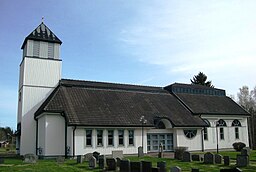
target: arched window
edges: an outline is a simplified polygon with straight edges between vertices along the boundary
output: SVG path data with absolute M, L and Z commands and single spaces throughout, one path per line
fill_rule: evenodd
M 227 126 L 225 121 L 223 119 L 219 119 L 221 120 L 218 120 L 216 126 Z
M 239 120 L 235 119 L 232 123 L 232 126 L 235 127 L 235 138 L 238 139 L 239 139 L 239 127 L 241 127 L 241 124 Z
M 157 125 L 157 128 L 160 129 L 166 129 L 166 127 L 164 123 L 162 122 L 164 121 L 159 121 Z
M 221 119 L 217 121 L 216 126 L 216 127 L 220 127 L 219 131 L 220 130 L 219 132 L 221 141 L 222 140 L 224 140 L 224 128 L 223 127 L 227 126 L 225 121 L 222 119 Z
M 235 119 L 232 123 L 232 126 L 236 126 L 241 127 L 241 124 L 239 120 Z
M 184 134 L 187 138 L 191 139 L 196 136 L 197 132 L 197 130 L 195 129 L 184 129 L 183 132 L 184 130 Z

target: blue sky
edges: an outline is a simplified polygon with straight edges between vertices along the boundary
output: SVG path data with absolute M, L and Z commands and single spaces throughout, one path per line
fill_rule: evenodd
M 0 82 L 0 127 L 9 126 L 16 130 L 17 99 L 19 70 L 22 52 L 21 48 L 24 38 L 34 30 L 41 22 L 42 15 L 44 18 L 44 22 L 63 42 L 61 49 L 61 57 L 63 61 L 62 78 L 99 81 L 156 86 L 165 86 L 175 82 L 190 83 L 190 79 L 200 71 L 204 72 L 212 82 L 215 87 L 225 89 L 228 95 L 236 95 L 240 87 L 247 85 L 251 90 L 256 84 L 255 76 L 256 72 L 255 64 L 256 60 L 256 0 L 241 1 L 235 0 L 216 0 L 212 1 L 198 0 L 191 1 L 187 0 L 174 1 L 148 0 L 137 1 L 133 0 L 75 0 L 71 1 L 67 0 L 48 0 L 40 1 L 28 0 L 24 1 L 16 0 L 0 0 Z

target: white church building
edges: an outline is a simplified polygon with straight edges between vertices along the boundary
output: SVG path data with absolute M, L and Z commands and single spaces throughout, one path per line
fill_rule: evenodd
M 19 93 L 17 122 L 17 150 L 20 155 L 31 153 L 47 157 L 56 156 L 77 156 L 96 151 L 102 154 L 111 154 L 113 150 L 122 150 L 124 154 L 137 154 L 139 146 L 143 146 L 144 153 L 158 152 L 160 143 L 164 144 L 162 149 L 167 152 L 173 151 L 175 147 L 187 147 L 189 151 L 195 151 L 216 150 L 218 144 L 218 149 L 231 149 L 234 142 L 243 142 L 249 147 L 247 119 L 250 115 L 225 94 L 225 90 L 196 85 L 174 83 L 165 87 L 156 87 L 121 84 L 65 79 L 61 79 L 61 71 L 62 61 L 60 57 L 60 47 L 62 43 L 60 39 L 42 22 L 33 32 L 26 37 L 22 45 L 23 54 L 20 66 Z

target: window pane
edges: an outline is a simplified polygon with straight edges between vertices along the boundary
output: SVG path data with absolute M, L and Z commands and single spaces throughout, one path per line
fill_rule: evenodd
M 129 145 L 133 145 L 134 143 L 134 131 L 132 130 L 130 130 L 128 131 L 129 135 Z
M 92 146 L 92 130 L 86 130 L 86 146 Z
M 119 141 L 119 145 L 124 145 L 124 141 L 123 143 L 124 139 L 124 130 L 118 130 Z
M 103 130 L 97 130 L 97 146 L 103 146 Z
M 108 130 L 108 144 L 109 146 L 113 146 L 113 132 L 114 134 L 113 130 Z

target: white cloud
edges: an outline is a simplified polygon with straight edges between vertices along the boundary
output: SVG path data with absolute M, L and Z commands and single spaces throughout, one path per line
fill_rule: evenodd
M 234 89 L 234 87 L 241 87 L 238 85 L 249 85 L 256 84 L 256 81 L 252 82 L 252 79 L 244 76 L 255 76 L 256 68 L 253 66 L 256 59 L 256 51 L 255 47 L 256 41 L 256 35 L 255 31 L 256 27 L 256 15 L 253 8 L 256 4 L 254 1 L 197 1 L 192 3 L 188 1 L 180 1 L 177 3 L 164 1 L 162 4 L 158 2 L 148 7 L 144 7 L 139 13 L 137 21 L 130 25 L 125 27 L 120 34 L 120 41 L 132 56 L 142 62 L 157 65 L 161 65 L 165 70 L 167 75 L 176 75 L 183 79 L 185 76 L 190 78 L 200 70 L 212 76 L 211 79 L 226 89 Z M 235 78 L 234 76 L 241 78 L 233 81 L 227 81 L 227 78 Z

